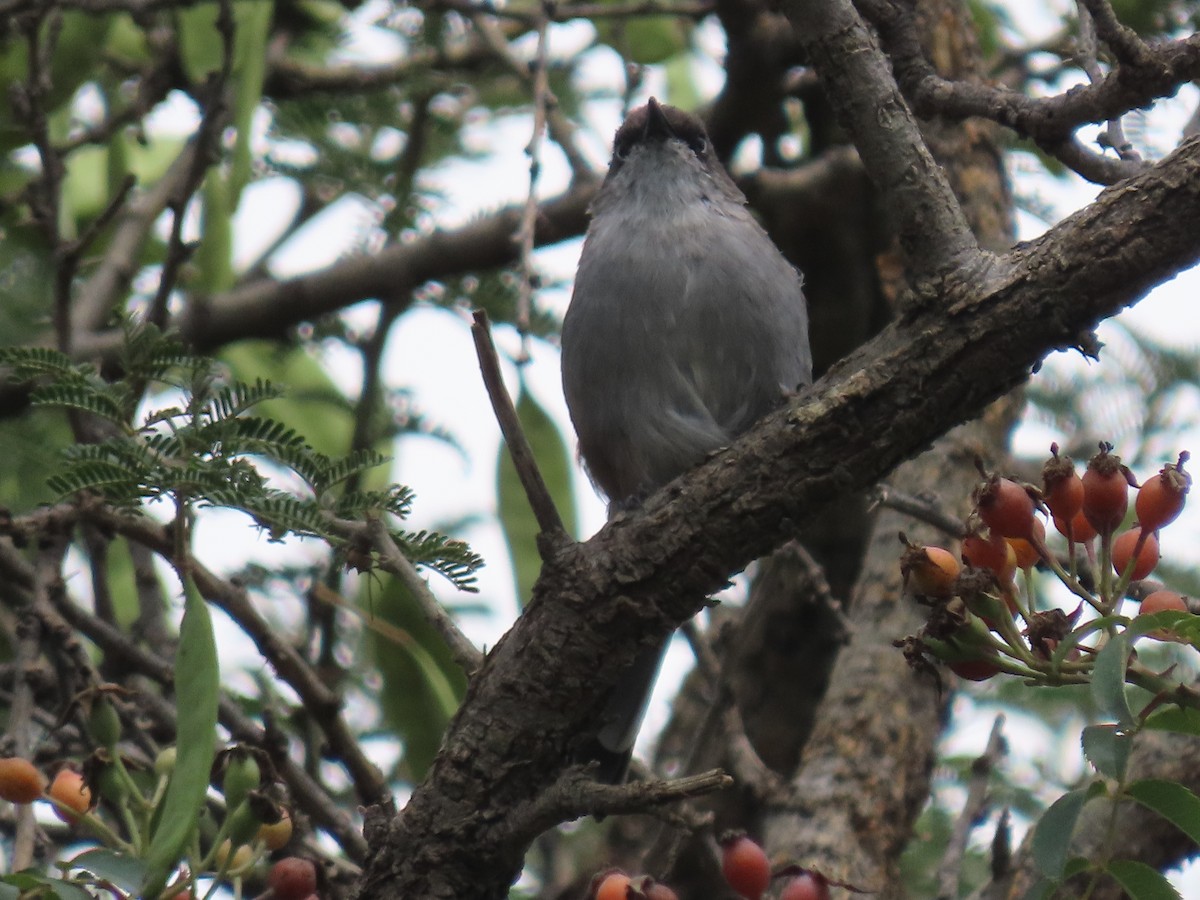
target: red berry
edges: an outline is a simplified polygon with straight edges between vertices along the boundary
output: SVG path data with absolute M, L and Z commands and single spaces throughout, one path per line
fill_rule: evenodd
M 771 876 L 771 867 L 767 855 L 761 847 L 747 836 L 735 834 L 722 840 L 722 872 L 727 882 L 734 891 L 748 900 L 759 900 L 770 884 Z
M 1119 535 L 1113 542 L 1111 550 L 1113 567 L 1118 575 L 1123 575 L 1136 554 L 1136 559 L 1131 576 L 1134 580 L 1147 577 L 1155 568 L 1159 560 L 1159 545 L 1156 535 L 1152 532 L 1145 532 L 1139 528 L 1133 528 Z
M 1016 555 L 1012 548 L 998 535 L 984 536 L 977 534 L 970 534 L 963 541 L 961 551 L 962 558 L 969 565 L 979 568 L 986 568 L 995 573 L 999 583 L 1006 584 L 1013 579 L 1016 569 Z
M 315 864 L 310 860 L 298 857 L 287 857 L 272 864 L 268 877 L 268 885 L 273 889 L 275 900 L 303 900 L 316 891 L 317 883 L 317 873 Z
M 1033 499 L 1023 486 L 1012 480 L 996 476 L 992 476 L 975 490 L 975 501 L 980 519 L 992 533 L 1001 537 L 1028 538 L 1032 532 L 1034 519 L 1034 506 Z
M 1001 671 L 995 663 L 985 658 L 962 660 L 946 663 L 953 673 L 964 679 L 978 682 L 990 679 Z
M 1055 527 L 1062 535 L 1071 539 L 1073 543 L 1087 543 L 1097 536 L 1097 532 L 1084 516 L 1081 509 L 1070 521 L 1070 532 L 1068 536 L 1068 526 L 1057 516 L 1053 519 Z
M 46 776 L 28 760 L 19 757 L 0 758 L 0 798 L 15 804 L 28 804 L 40 798 L 46 788 L 47 782 Z
M 1131 477 L 1118 456 L 1111 454 L 1111 444 L 1100 443 L 1100 452 L 1089 461 L 1087 470 L 1082 479 L 1084 490 L 1082 513 L 1101 536 L 1112 534 L 1123 520 L 1128 508 L 1128 493 Z
M 1138 523 L 1143 529 L 1155 531 L 1174 521 L 1182 511 L 1191 482 L 1191 475 L 1183 470 L 1183 465 L 1191 456 L 1186 450 L 1179 454 L 1177 463 L 1165 465 L 1159 473 L 1145 482 L 1138 491 L 1135 503 L 1135 511 Z
M 810 872 L 805 872 L 787 881 L 779 896 L 779 900 L 829 900 L 831 895 L 826 879 L 818 873 Z
M 1068 523 L 1082 508 L 1084 491 L 1082 482 L 1076 472 L 1074 464 L 1069 456 L 1058 456 L 1058 444 L 1051 443 L 1051 458 L 1047 460 L 1043 467 L 1043 499 L 1054 518 Z

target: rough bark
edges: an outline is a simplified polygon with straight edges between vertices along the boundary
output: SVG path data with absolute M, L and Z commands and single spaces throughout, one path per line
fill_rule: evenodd
M 1098 321 L 1135 302 L 1151 287 L 1200 258 L 1200 235 L 1169 226 L 1200 215 L 1200 140 L 1192 140 L 1143 175 L 1105 191 L 1094 204 L 1004 257 L 979 256 L 941 281 L 939 293 L 913 299 L 896 321 L 783 411 L 768 418 L 731 448 L 652 496 L 637 514 L 618 517 L 584 545 L 548 539 L 544 570 L 527 611 L 488 657 L 446 735 L 441 755 L 402 813 L 388 822 L 373 821 L 362 896 L 501 897 L 519 871 L 525 849 L 547 822 L 535 801 L 564 769 L 579 735 L 589 733 L 620 668 L 629 663 L 640 646 L 660 639 L 699 610 L 705 596 L 839 497 L 871 484 L 1023 380 L 1049 349 L 1076 345 Z

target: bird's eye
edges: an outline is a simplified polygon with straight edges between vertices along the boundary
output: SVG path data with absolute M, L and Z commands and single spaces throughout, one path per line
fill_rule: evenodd
M 627 157 L 632 144 L 622 141 L 615 144 L 613 150 L 614 159 L 620 161 L 624 161 Z
M 704 135 L 697 135 L 689 140 L 688 144 L 691 150 L 698 156 L 703 156 L 708 147 L 708 142 Z

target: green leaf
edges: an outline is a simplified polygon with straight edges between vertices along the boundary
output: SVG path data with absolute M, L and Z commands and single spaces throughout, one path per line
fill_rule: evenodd
M 1056 882 L 1040 879 L 1034 883 L 1024 895 L 1023 900 L 1050 900 L 1056 887 Z
M 1200 842 L 1200 800 L 1191 790 L 1176 782 L 1157 779 L 1145 779 L 1129 785 L 1125 792 L 1136 801 L 1159 814 L 1182 830 L 1195 842 Z
M 177 18 L 177 31 L 180 54 L 185 73 L 193 85 L 201 85 L 211 72 L 216 71 L 221 67 L 223 50 L 221 37 L 216 28 L 219 6 L 215 3 L 201 3 L 185 9 L 178 9 L 175 14 Z
M 106 206 L 109 200 L 109 180 L 108 176 L 109 150 L 102 146 L 88 146 L 73 153 L 67 158 L 66 175 L 62 188 L 62 213 L 74 217 L 76 229 L 82 230 L 84 223 L 96 217 Z
M 29 870 L 9 875 L 0 880 L 0 900 L 11 898 L 37 898 L 37 900 L 93 900 L 92 895 L 77 884 L 61 879 L 47 877 L 35 871 Z
M 202 237 L 193 258 L 197 272 L 197 279 L 193 287 L 205 293 L 215 294 L 232 286 L 234 279 L 232 263 L 233 233 L 232 222 L 233 212 L 227 180 L 217 171 L 210 171 L 205 180 L 201 191 L 202 209 Z
M 189 583 L 175 666 L 176 705 L 178 713 L 177 736 L 177 760 L 160 810 L 161 814 L 146 854 L 147 873 L 143 885 L 142 895 L 158 896 L 179 862 L 203 811 L 214 756 L 220 683 L 218 659 L 210 614 L 206 603 Z
M 1035 829 L 1032 848 L 1035 863 L 1042 873 L 1051 878 L 1061 878 L 1067 861 L 1071 837 L 1078 817 L 1091 793 L 1090 788 L 1079 788 L 1066 793 L 1052 804 L 1041 817 Z
M 1171 732 L 1195 736 L 1200 736 L 1200 710 L 1190 708 L 1170 706 L 1162 709 L 1149 716 L 1143 724 L 1143 728 L 1147 729 Z
M 269 37 L 274 4 L 265 0 L 235 3 L 235 17 L 237 25 L 235 44 L 235 63 L 236 85 L 233 120 L 237 135 L 229 177 L 229 201 L 231 208 L 236 209 L 243 189 L 251 177 L 252 163 L 252 122 L 254 113 L 261 101 L 267 57 L 266 44 Z
M 440 746 L 444 730 L 465 692 L 467 678 L 451 657 L 443 641 L 425 616 L 421 615 L 406 588 L 398 579 L 388 577 L 382 580 L 382 590 L 364 593 L 359 602 L 364 612 L 380 619 L 391 628 L 368 631 L 368 646 L 383 682 L 379 695 L 385 723 L 402 740 L 408 777 L 419 781 L 431 764 Z M 370 588 L 370 580 L 364 579 L 365 587 Z
M 1100 774 L 1116 780 L 1123 780 L 1132 746 L 1132 735 L 1121 731 L 1115 725 L 1093 725 L 1085 728 L 1082 733 L 1082 745 L 1084 753 Z
M 1130 900 L 1181 900 L 1181 895 L 1161 873 L 1142 862 L 1125 859 L 1115 859 L 1108 862 L 1106 870 L 1124 889 Z
M 632 61 L 645 65 L 661 63 L 687 49 L 691 25 L 676 17 L 666 16 L 645 16 L 614 23 L 612 19 L 600 18 L 594 22 L 600 41 L 612 46 Z
M 1091 688 L 1094 699 L 1100 712 L 1115 719 L 1119 725 L 1130 726 L 1134 725 L 1134 717 L 1131 711 L 1125 689 L 1126 666 L 1129 653 L 1129 640 L 1123 633 L 1111 638 L 1096 658 Z
M 67 863 L 68 870 L 83 870 L 108 881 L 130 894 L 135 893 L 145 877 L 146 867 L 142 860 L 128 854 L 118 853 L 106 848 L 93 848 L 80 853 Z
M 287 397 L 267 401 L 258 407 L 258 414 L 277 420 L 302 435 L 314 449 L 330 457 L 342 456 L 349 445 L 353 426 L 353 413 L 344 396 L 339 392 L 318 360 L 314 359 L 303 346 L 281 347 L 269 341 L 241 341 L 223 349 L 219 358 L 229 366 L 236 380 L 252 382 L 260 378 L 288 386 Z M 388 482 L 387 471 L 381 471 L 377 479 L 364 486 L 380 488 Z
M 499 519 L 505 535 L 514 572 L 518 601 L 523 603 L 530 597 L 533 585 L 541 569 L 541 558 L 537 546 L 538 524 L 526 496 L 507 448 L 501 444 L 497 469 L 497 486 Z M 550 495 L 556 504 L 569 534 L 575 534 L 574 501 L 572 491 L 570 454 L 560 432 L 552 419 L 523 386 L 517 406 L 518 417 Z

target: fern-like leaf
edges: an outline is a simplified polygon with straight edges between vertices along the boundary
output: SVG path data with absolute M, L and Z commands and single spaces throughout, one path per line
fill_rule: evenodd
M 387 463 L 391 458 L 370 449 L 359 449 L 344 457 L 329 462 L 312 484 L 317 494 L 323 494 L 331 487 L 348 479 L 366 470 Z
M 340 497 L 334 507 L 335 514 L 343 518 L 362 518 L 368 514 L 377 514 L 385 511 L 391 513 L 401 519 L 407 518 L 411 511 L 414 494 L 407 486 L 397 484 L 385 491 L 351 492 Z
M 281 397 L 284 393 L 265 379 L 259 378 L 251 385 L 240 382 L 220 390 L 211 398 L 201 416 L 210 422 L 233 418 L 240 415 L 256 405 L 265 401 Z
M 393 531 L 392 536 L 403 553 L 415 564 L 431 569 L 446 578 L 460 590 L 473 593 L 478 592 L 476 573 L 484 564 L 484 560 L 462 541 L 422 530 L 418 532 Z
M 54 349 L 45 347 L 0 347 L 0 365 L 12 367 L 15 380 L 23 381 L 42 376 L 47 376 L 57 380 L 74 380 L 82 374 L 89 376 L 95 373 L 92 366 L 78 366 L 66 355 Z
M 123 427 L 127 424 L 127 410 L 120 400 L 102 389 L 76 383 L 59 382 L 35 389 L 31 394 L 31 402 L 39 406 L 50 406 L 76 409 L 90 413 L 113 422 Z
M 62 498 L 83 491 L 94 491 L 121 505 L 127 505 L 137 498 L 154 496 L 154 492 L 145 488 L 139 479 L 126 467 L 108 460 L 88 460 L 69 466 L 66 470 L 47 479 L 47 485 Z

